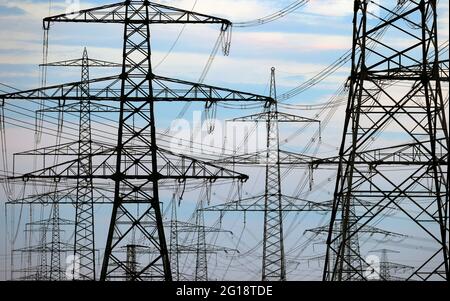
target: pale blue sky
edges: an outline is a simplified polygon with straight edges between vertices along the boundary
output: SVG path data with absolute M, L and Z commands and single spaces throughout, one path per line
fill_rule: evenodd
M 353 0 L 311 0 L 308 4 L 290 15 L 269 24 L 248 28 L 234 28 L 230 57 L 225 57 L 218 54 L 204 83 L 267 95 L 270 67 L 276 67 L 278 92 L 282 93 L 300 84 L 334 61 L 351 48 L 352 12 Z M 39 87 L 39 64 L 42 60 L 42 18 L 49 14 L 49 0 L 0 0 L 0 82 L 22 89 Z M 218 26 L 200 25 L 188 25 L 175 46 L 174 42 L 182 26 L 152 26 L 153 65 L 157 74 L 177 78 L 196 81 L 200 76 L 219 33 Z M 50 31 L 49 61 L 56 61 L 80 57 L 84 46 L 88 49 L 91 58 L 121 62 L 122 31 L 120 26 L 108 25 L 55 24 Z M 195 11 L 226 18 L 234 22 L 253 20 L 270 14 L 288 5 L 292 0 L 166 0 L 157 2 L 191 10 L 195 2 Z M 350 70 L 347 64 L 313 88 L 287 102 L 293 104 L 311 104 L 325 102 L 348 77 Z M 312 192 L 297 187 L 299 180 L 307 177 L 301 170 L 292 172 L 284 184 L 285 194 L 294 194 L 319 200 L 330 199 L 333 191 L 333 170 L 316 178 L 317 188 Z M 292 216 L 286 221 L 287 250 L 290 257 L 298 259 L 301 250 L 302 234 L 305 229 L 326 223 L 323 216 L 310 213 L 305 217 Z M 328 128 L 323 133 L 323 140 L 316 154 L 323 157 L 334 155 L 339 144 L 345 109 L 340 106 L 330 120 Z M 262 232 L 260 225 L 262 219 L 261 215 L 248 221 L 243 242 L 243 250 L 251 249 L 258 244 Z M 23 151 L 32 147 L 32 133 L 11 130 L 9 138 L 9 152 Z M 52 69 L 48 73 L 48 83 L 63 83 L 79 79 L 79 70 Z M 315 262 L 307 266 L 303 260 L 301 270 L 296 270 L 296 263 L 289 265 L 290 279 L 301 277 L 315 277 L 320 274 L 321 267 Z M 439 2 L 439 38 L 441 42 L 448 40 L 448 0 Z M 182 105 L 168 105 L 158 110 L 159 128 L 166 128 L 181 109 Z M 244 188 L 248 196 L 263 192 L 263 172 L 246 170 L 253 178 Z M 309 141 L 315 129 L 303 131 L 303 136 L 295 135 L 283 148 L 299 152 Z M 241 275 L 251 277 L 258 274 L 259 252 L 242 261 L 250 266 L 242 272 L 231 271 L 229 275 Z M 229 241 L 222 239 L 224 244 L 235 245 L 242 228 L 242 217 L 231 213 L 232 218 L 224 223 L 235 231 L 235 236 Z M 63 13 L 72 2 L 53 0 L 49 15 Z M 223 110 L 218 113 L 218 119 L 247 115 L 252 112 Z M 189 215 L 198 196 L 198 190 L 187 195 L 192 197 L 180 215 Z M 80 1 L 80 8 L 86 8 L 112 2 L 103 0 Z M 227 197 L 228 190 L 218 186 L 216 193 L 216 204 Z M 117 74 L 117 70 L 94 70 L 90 77 Z M 98 208 L 100 224 L 108 222 L 108 209 Z M 212 275 L 219 277 L 226 262 L 220 261 L 215 270 L 211 269 Z M 192 106 L 184 117 L 190 122 L 194 110 L 201 110 L 200 106 Z M 314 118 L 317 111 L 297 111 L 294 113 Z M 0 249 L 2 271 L 6 266 L 5 249 Z M 305 255 L 313 256 L 319 254 L 310 246 Z M 288 136 L 298 128 L 282 129 L 284 135 Z M 162 61 L 172 46 L 174 50 Z M 3 230 L 0 237 L 3 247 L 4 235 Z M 0 90 L 11 91 L 1 85 Z M 214 223 L 215 215 L 208 220 Z M 97 247 L 104 247 L 101 240 Z M 4 224 L 2 211 L 0 222 Z M 396 141 L 393 134 L 389 139 Z M 237 270 L 241 265 L 234 263 Z

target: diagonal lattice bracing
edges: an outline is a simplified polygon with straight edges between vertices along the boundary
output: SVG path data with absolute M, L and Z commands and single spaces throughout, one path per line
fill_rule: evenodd
M 417 254 L 422 263 L 415 267 L 408 276 L 406 280 L 434 280 L 449 278 L 448 167 L 448 127 L 440 83 L 449 80 L 445 78 L 445 62 L 439 59 L 437 33 L 436 0 L 395 2 L 382 5 L 375 2 L 355 1 L 352 70 L 349 85 L 349 95 L 343 137 L 338 160 L 338 175 L 335 188 L 333 209 L 327 245 L 326 263 L 323 276 L 325 280 L 358 280 L 365 279 L 362 267 L 365 263 L 359 248 L 358 237 L 364 227 L 368 227 L 380 217 L 390 212 L 389 208 L 396 207 L 397 215 L 407 219 L 409 228 L 429 239 L 434 244 L 434 251 Z M 369 10 L 375 6 L 381 10 L 381 16 L 387 13 L 394 16 L 389 19 L 380 18 L 378 24 L 370 18 Z M 391 46 L 385 41 L 394 36 L 408 41 L 401 45 Z M 363 199 L 373 206 L 354 206 L 354 199 Z M 394 13 L 394 5 L 405 6 L 401 13 Z M 375 38 L 376 34 L 383 31 L 385 38 L 381 39 Z M 396 143 L 390 142 L 394 135 Z M 367 151 L 372 148 L 379 151 Z M 394 231 L 393 224 L 388 224 Z

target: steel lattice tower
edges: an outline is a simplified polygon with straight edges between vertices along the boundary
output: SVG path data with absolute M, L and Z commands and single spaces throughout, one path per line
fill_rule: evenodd
M 364 279 L 360 264 L 363 260 L 358 247 L 358 232 L 375 219 L 386 213 L 388 207 L 395 207 L 409 222 L 411 228 L 431 239 L 435 245 L 435 251 L 422 256 L 422 263 L 412 271 L 407 280 L 422 280 L 449 279 L 449 244 L 448 127 L 442 94 L 437 29 L 436 0 L 405 1 L 397 3 L 405 8 L 397 13 L 372 1 L 356 0 L 354 8 L 352 68 L 349 84 L 349 96 L 342 140 L 332 213 L 327 242 L 326 262 L 323 276 L 323 280 L 355 280 Z M 408 42 L 398 46 L 390 46 L 381 39 L 373 37 L 380 31 Z M 389 19 L 379 18 L 379 24 L 369 18 L 374 14 L 368 11 L 374 6 L 392 15 Z M 381 144 L 380 149 L 389 155 L 377 152 L 374 156 L 367 156 L 370 145 L 377 142 Z M 354 202 L 358 199 L 364 199 L 373 205 L 355 209 Z M 388 143 L 394 132 L 398 144 Z M 400 166 L 409 168 L 395 170 L 391 166 Z M 403 85 L 393 90 L 398 83 Z
M 93 67 L 100 68 L 110 67 L 108 68 L 121 67 L 121 65 L 116 63 L 89 58 L 88 53 L 85 47 L 81 58 L 43 64 L 40 66 L 51 67 L 75 67 L 81 69 L 80 102 L 69 104 L 62 103 L 55 107 L 45 108 L 39 111 L 49 113 L 54 112 L 75 113 L 79 114 L 78 135 L 79 139 L 76 143 L 78 149 L 76 153 L 78 157 L 77 165 L 79 177 L 77 181 L 73 194 L 73 204 L 76 208 L 75 217 L 74 254 L 80 264 L 79 275 L 80 280 L 96 280 L 95 261 L 94 212 L 93 214 L 94 204 L 93 185 L 91 176 L 92 172 L 92 154 L 93 152 L 91 132 L 91 112 L 97 112 L 108 111 L 107 107 L 102 108 L 97 106 L 91 107 L 89 84 L 90 76 L 90 69 Z M 16 200 L 15 203 L 27 203 L 34 204 L 39 203 L 39 199 L 49 199 L 53 204 L 53 206 L 58 206 L 62 203 L 64 198 L 69 198 L 69 194 L 61 196 L 59 190 L 53 194 L 41 195 L 33 196 L 33 198 L 21 200 Z M 55 150 L 59 148 L 63 150 L 63 146 L 55 146 Z M 36 154 L 45 156 L 47 154 L 39 154 L 36 150 Z M 56 152 L 62 155 L 62 151 Z
M 53 204 L 52 209 L 51 220 L 50 224 L 51 228 L 51 237 L 52 235 L 51 241 L 50 264 L 49 279 L 59 281 L 63 279 L 63 276 L 61 270 L 61 243 L 59 217 L 59 204 Z
M 197 235 L 196 258 L 195 277 L 195 281 L 208 281 L 207 255 L 206 234 L 205 227 L 204 210 L 203 212 L 204 205 L 204 201 L 202 198 L 199 203 L 199 210 L 196 211 L 196 225 L 198 226 Z
M 179 247 L 178 249 L 179 244 L 178 233 L 179 233 L 178 229 L 177 216 L 177 203 L 176 194 L 174 191 L 173 197 L 171 203 L 171 210 L 170 233 L 170 239 L 169 250 L 171 263 L 172 274 L 175 281 L 180 281 L 179 255 Z
M 384 281 L 394 281 L 405 280 L 397 276 L 394 276 L 393 273 L 397 272 L 401 272 L 405 273 L 406 272 L 414 269 L 413 267 L 389 261 L 388 253 L 399 253 L 398 251 L 387 249 L 381 249 L 377 250 L 373 250 L 372 252 L 377 253 L 381 253 L 378 263 L 379 273 L 374 275 L 373 279 Z
M 280 155 L 279 132 L 278 122 L 315 122 L 320 123 L 319 121 L 279 112 L 277 106 L 277 102 L 269 104 L 267 111 L 261 114 L 234 119 L 234 121 L 262 121 L 266 123 L 267 134 L 266 139 L 266 152 L 265 156 L 266 168 L 264 202 L 264 221 L 263 244 L 262 273 L 262 281 L 282 281 L 286 280 L 286 267 L 284 247 L 283 224 L 283 197 L 281 189 Z M 270 95 L 273 99 L 277 99 L 276 87 L 275 68 L 271 68 L 271 72 Z
M 48 273 L 47 254 L 44 253 L 46 252 L 40 252 L 39 257 L 40 255 L 37 276 L 38 279 L 46 280 L 48 277 Z M 41 247 L 45 246 L 47 239 L 47 228 L 46 224 L 43 228 L 43 230 L 39 239 L 40 241 L 40 245 Z
M 61 259 L 61 254 L 69 254 L 74 252 L 74 245 L 65 241 L 61 237 L 64 232 L 63 228 L 68 229 L 66 228 L 74 229 L 75 221 L 60 218 L 55 221 L 54 218 L 56 214 L 50 211 L 50 218 L 31 222 L 25 225 L 25 231 L 30 233 L 39 233 L 39 243 L 36 245 L 31 245 L 21 248 L 12 250 L 12 253 L 20 253 L 29 255 L 36 254 L 36 265 L 33 266 L 32 260 L 30 259 L 27 266 L 23 269 L 13 270 L 13 273 L 20 273 L 21 277 L 10 277 L 14 280 L 33 280 L 38 281 L 61 280 L 69 280 L 65 274 L 65 270 L 61 263 L 57 259 L 58 255 Z M 57 256 L 53 255 L 53 259 L 51 266 L 47 264 L 47 260 L 50 254 L 50 259 L 54 251 L 56 251 Z M 47 241 L 47 233 L 51 233 L 53 241 Z M 53 229 L 59 229 L 60 235 L 53 235 Z M 50 277 L 50 271 L 52 271 L 52 277 Z M 56 227 L 52 226 L 56 224 Z
M 278 117 L 277 102 L 269 107 L 267 114 L 267 146 L 267 158 L 265 184 L 265 201 L 264 224 L 263 249 L 262 280 L 286 280 L 286 266 L 284 249 L 283 222 L 283 212 L 280 210 L 281 206 L 281 184 L 279 159 L 279 140 Z M 270 96 L 277 100 L 276 90 L 275 69 L 272 68 L 271 73 Z
M 236 201 L 216 206 L 212 206 L 204 209 L 206 211 L 251 211 L 264 213 L 263 251 L 262 262 L 262 281 L 286 281 L 286 267 L 284 250 L 283 227 L 283 214 L 290 211 L 329 211 L 329 206 L 323 206 L 319 203 L 294 198 L 283 195 L 281 189 L 281 165 L 306 165 L 312 161 L 311 157 L 281 151 L 279 141 L 279 123 L 295 122 L 302 123 L 316 123 L 320 125 L 320 121 L 300 116 L 279 112 L 276 101 L 266 105 L 265 112 L 233 119 L 236 122 L 264 122 L 266 126 L 266 149 L 261 153 L 239 155 L 218 160 L 217 162 L 236 165 L 245 164 L 258 164 L 263 163 L 265 168 L 265 190 L 264 195 Z M 270 97 L 276 100 L 276 87 L 275 68 L 271 68 Z
M 234 250 L 224 247 L 208 244 L 206 242 L 206 234 L 213 233 L 228 232 L 232 235 L 232 232 L 224 230 L 220 228 L 205 226 L 204 215 L 204 201 L 201 199 L 195 212 L 195 224 L 177 220 L 177 202 L 175 197 L 176 193 L 175 192 L 172 201 L 170 228 L 170 254 L 172 273 L 174 276 L 174 280 L 179 281 L 187 279 L 181 273 L 180 269 L 179 258 L 181 254 L 195 254 L 196 262 L 193 280 L 198 281 L 208 281 L 208 254 L 221 252 L 234 251 Z M 184 238 L 182 245 L 180 242 L 180 233 L 194 234 L 195 238 L 195 245 L 186 244 Z
M 79 142 L 78 173 L 80 176 L 77 180 L 76 202 L 75 246 L 74 251 L 75 260 L 79 260 L 80 264 L 80 275 L 82 279 L 95 280 L 96 276 L 95 263 L 95 247 L 94 224 L 94 206 L 93 183 L 91 176 L 92 172 L 92 148 L 91 125 L 91 103 L 89 99 L 89 57 L 86 49 L 84 49 L 82 60 L 81 83 L 82 81 L 81 92 L 79 130 Z
M 147 275 L 151 275 L 152 279 L 172 279 L 169 259 L 160 207 L 158 181 L 171 180 L 184 181 L 188 179 L 207 180 L 230 179 L 243 181 L 249 177 L 198 160 L 176 154 L 156 146 L 155 102 L 193 101 L 202 102 L 208 107 L 218 101 L 258 102 L 269 103 L 274 101 L 268 97 L 254 94 L 163 77 L 153 74 L 151 65 L 150 24 L 181 24 L 185 23 L 204 24 L 222 24 L 222 32 L 231 28 L 231 21 L 175 8 L 142 0 L 138 1 L 128 1 L 50 17 L 44 19 L 44 29 L 48 31 L 50 23 L 59 22 L 90 23 L 115 23 L 124 25 L 122 73 L 120 75 L 90 80 L 89 84 L 95 83 L 97 87 L 95 93 L 90 93 L 88 99 L 92 101 L 119 102 L 119 110 L 117 144 L 112 149 L 108 146 L 99 148 L 92 156 L 101 160 L 99 164 L 93 167 L 93 172 L 88 178 L 114 181 L 114 201 L 100 280 L 113 279 L 141 280 Z M 87 83 L 78 82 L 7 94 L 0 96 L 5 101 L 9 99 L 36 99 L 62 101 L 80 101 L 80 95 Z M 40 181 L 53 179 L 76 180 L 81 177 L 77 170 L 79 158 L 29 173 L 24 176 L 8 178 L 12 180 Z M 138 235 L 144 240 L 146 249 L 151 246 L 158 250 L 151 259 L 147 256 L 135 272 L 129 270 L 122 252 L 132 233 Z M 149 228 L 142 225 L 146 221 L 152 221 L 154 226 Z
M 145 1 L 131 1 L 126 3 L 125 12 L 125 17 L 123 55 L 123 67 L 121 77 L 120 110 L 118 136 L 116 152 L 116 169 L 114 177 L 115 186 L 114 201 L 111 222 L 109 229 L 101 275 L 102 280 L 106 279 L 107 275 L 116 269 L 121 267 L 121 260 L 115 256 L 114 251 L 124 237 L 119 225 L 120 221 L 131 220 L 133 224 L 128 231 L 138 230 L 153 244 L 160 250 L 160 255 L 143 267 L 142 271 L 133 271 L 133 277 L 151 268 L 162 269 L 162 275 L 165 280 L 172 280 L 169 258 L 159 203 L 158 173 L 158 166 L 155 119 L 154 114 L 154 103 L 151 98 L 153 94 L 150 40 L 149 13 L 149 4 Z M 133 162 L 129 167 L 130 169 L 137 168 L 148 172 L 151 176 L 142 181 L 135 181 L 127 178 L 127 170 L 123 170 L 123 159 L 128 159 Z M 124 149 L 126 145 L 141 144 L 142 142 L 149 147 L 149 152 L 138 157 L 131 156 Z M 139 220 L 155 220 L 157 225 L 156 233 L 151 233 L 139 228 Z M 134 102 L 130 99 L 139 89 L 149 96 L 149 100 L 142 102 Z M 146 204 L 142 212 L 137 213 L 133 211 L 127 203 L 141 203 Z M 136 118 L 138 123 L 144 121 L 145 125 L 142 129 L 135 129 Z M 145 107 L 149 108 L 149 117 L 142 113 L 140 109 Z M 142 164 L 142 160 L 150 160 L 151 167 Z M 150 195 L 144 191 L 144 187 L 152 189 Z M 124 113 L 127 108 L 130 112 Z

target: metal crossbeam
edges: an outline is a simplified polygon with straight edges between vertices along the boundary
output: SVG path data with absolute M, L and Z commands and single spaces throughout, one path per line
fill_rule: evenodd
M 231 26 L 231 22 L 225 19 L 215 17 L 186 10 L 176 8 L 148 1 L 137 0 L 135 1 L 131 0 L 118 3 L 91 8 L 65 14 L 48 17 L 43 20 L 45 29 L 49 28 L 50 24 L 55 22 L 62 23 L 68 22 L 73 23 L 102 23 L 125 24 L 183 24 L 187 23 L 208 24 L 222 24 L 226 27 Z M 145 6 L 149 9 L 145 11 L 146 16 L 142 18 L 136 18 L 137 13 L 143 12 L 142 6 Z M 127 14 L 127 7 L 137 7 L 133 15 Z
M 263 212 L 268 211 L 264 203 L 266 197 L 265 195 L 255 196 L 256 197 L 245 198 L 240 200 L 228 202 L 223 204 L 205 207 L 202 211 L 216 211 L 223 212 L 227 211 L 244 212 Z M 271 211 L 278 212 L 303 212 L 307 211 L 322 212 L 329 212 L 331 208 L 329 203 L 324 203 L 311 201 L 292 197 L 283 195 L 282 194 L 280 207 L 276 209 L 272 209 Z
M 273 102 L 273 99 L 269 97 L 235 90 L 170 78 L 155 75 L 151 75 L 151 82 L 153 88 L 151 92 L 143 89 L 134 89 L 127 94 L 127 99 L 134 102 L 145 102 L 151 97 L 154 102 L 174 102 L 178 101 L 193 102 L 255 102 Z M 10 93 L 0 95 L 0 99 L 4 101 L 16 99 L 53 100 L 56 101 L 79 101 L 80 97 L 83 92 L 83 81 L 58 85 Z M 99 101 L 120 102 L 121 84 L 121 76 L 117 75 L 95 79 L 91 79 L 86 83 L 90 85 L 89 94 L 85 97 L 91 101 Z

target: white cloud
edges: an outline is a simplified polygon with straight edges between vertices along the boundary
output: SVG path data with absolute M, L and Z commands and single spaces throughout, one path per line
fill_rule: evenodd
M 218 53 L 206 82 L 237 83 L 260 84 L 265 84 L 267 80 L 270 68 L 273 66 L 278 67 L 286 72 L 298 74 L 313 73 L 325 67 L 325 65 L 299 62 L 287 59 L 247 58 L 241 58 L 233 56 L 227 57 L 223 57 Z M 208 55 L 185 52 L 173 52 L 170 56 L 156 71 L 158 74 L 176 77 L 181 77 L 185 79 L 195 80 L 200 76 L 203 67 L 206 63 L 208 59 Z M 30 44 L 23 42 L 16 42 L 11 45 L 0 47 L 0 49 L 14 49 L 14 47 L 26 47 L 30 50 L 26 53 L 4 55 L 0 57 L 0 64 L 39 64 L 41 61 L 41 49 L 38 45 Z M 53 45 L 51 58 L 48 61 L 57 61 L 80 57 L 82 48 L 60 45 Z M 121 61 L 121 51 L 117 49 L 98 47 L 89 47 L 89 53 L 90 57 L 100 59 L 106 59 L 112 61 Z M 157 64 L 167 53 L 163 51 L 153 51 L 153 62 Z M 291 86 L 298 84 L 297 80 L 289 79 L 281 82 L 280 84 Z
M 274 1 L 248 0 L 203 0 L 199 1 L 189 0 L 161 0 L 156 2 L 188 10 L 192 10 L 194 3 L 196 3 L 193 11 L 200 13 L 229 18 L 232 22 L 238 22 L 252 20 L 265 16 L 272 13 L 282 7 Z
M 347 16 L 353 14 L 353 8 L 354 0 L 310 0 L 307 6 L 306 4 L 304 11 L 307 13 L 310 13 L 319 15 L 332 16 L 339 16 L 337 17 Z
M 438 24 L 439 28 L 438 28 L 441 41 L 446 38 L 448 41 L 449 35 L 449 2 L 447 1 L 439 1 L 438 4 Z
M 352 37 L 328 34 L 315 34 L 295 33 L 273 32 L 248 32 L 244 33 L 239 33 L 234 35 L 234 42 L 238 44 L 241 43 L 248 43 L 264 49 L 271 49 L 275 48 L 280 49 L 298 52 L 320 51 L 339 50 L 348 50 L 351 46 L 351 38 Z

